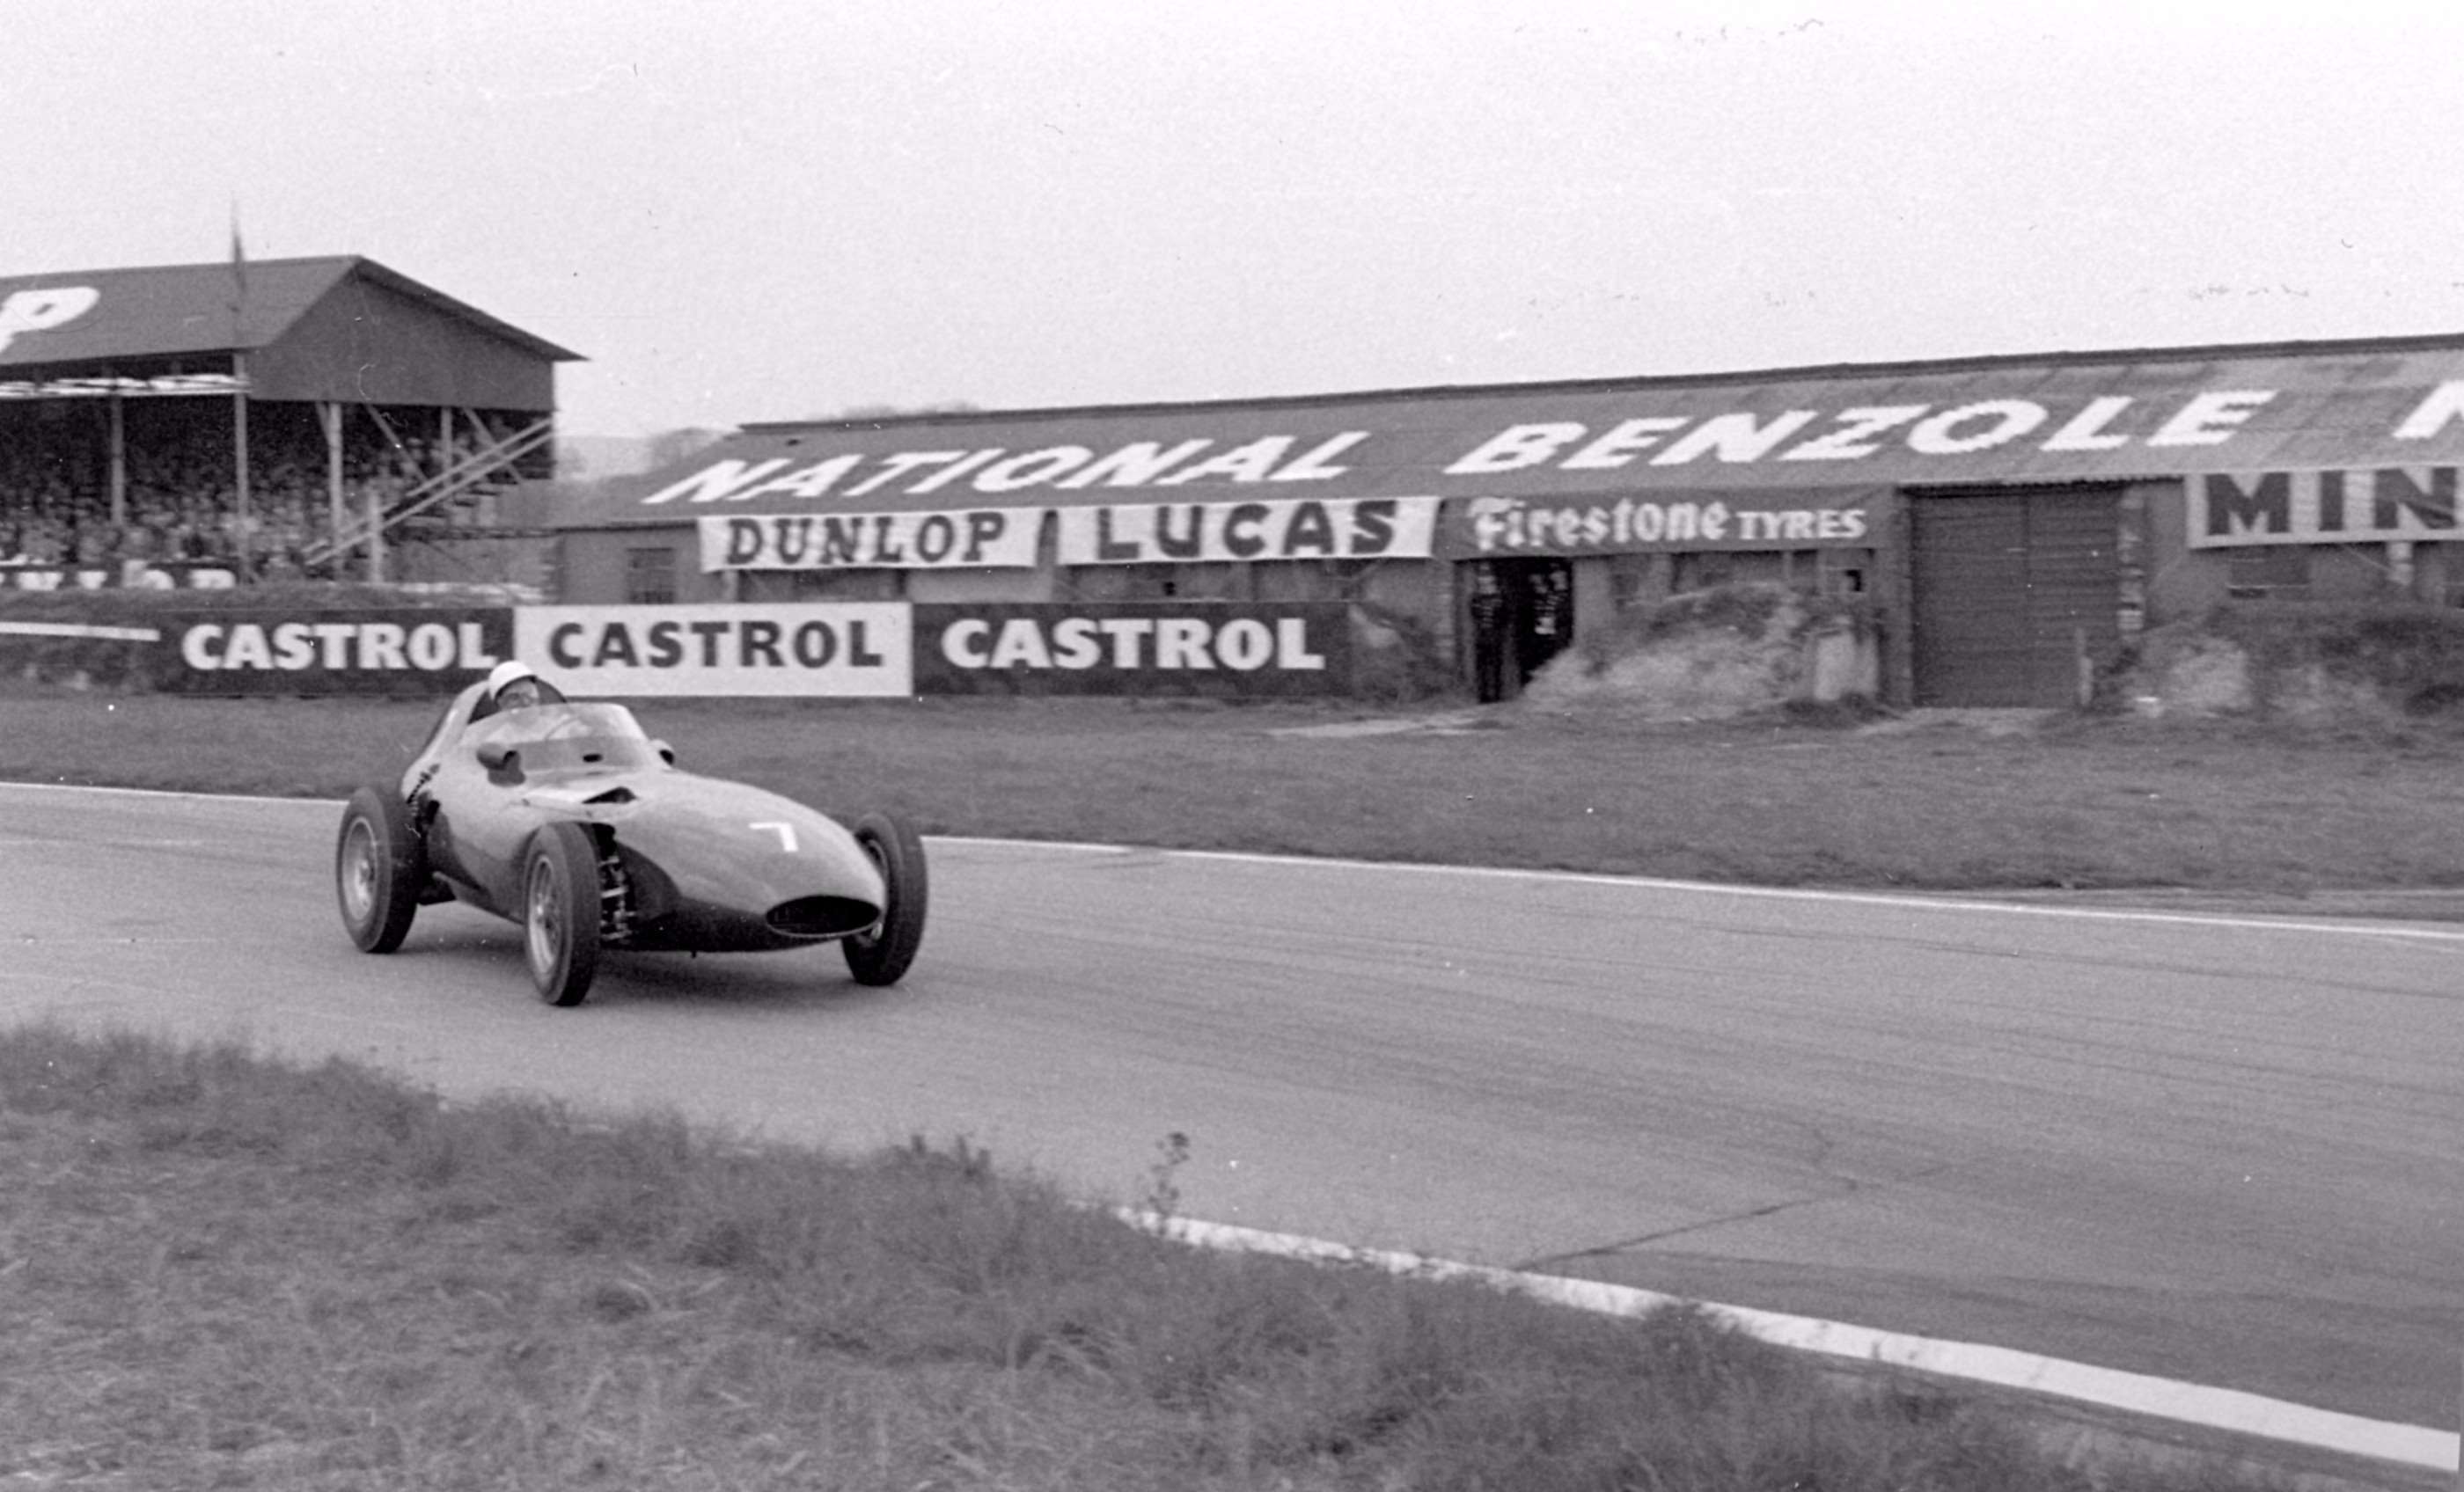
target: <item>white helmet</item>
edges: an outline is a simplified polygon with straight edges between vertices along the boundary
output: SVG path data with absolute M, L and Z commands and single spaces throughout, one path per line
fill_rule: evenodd
M 537 679 L 536 670 L 518 660 L 508 660 L 497 665 L 487 678 L 486 698 L 496 699 L 508 686 L 522 679 Z

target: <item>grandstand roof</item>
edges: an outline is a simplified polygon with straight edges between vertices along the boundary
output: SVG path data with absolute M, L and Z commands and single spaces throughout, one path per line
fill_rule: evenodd
M 380 286 L 509 342 L 535 357 L 557 362 L 581 361 L 580 356 L 480 312 L 365 257 L 352 255 L 247 261 L 243 268 L 229 262 L 0 276 L 0 307 L 22 294 L 85 289 L 96 293 L 90 307 L 51 326 L 15 326 L 0 312 L 0 367 L 43 366 L 259 349 L 278 341 L 323 301 L 355 279 Z
M 0 399 L 226 393 L 244 389 L 252 399 L 553 411 L 555 365 L 580 357 L 361 256 L 334 256 L 0 276 Z

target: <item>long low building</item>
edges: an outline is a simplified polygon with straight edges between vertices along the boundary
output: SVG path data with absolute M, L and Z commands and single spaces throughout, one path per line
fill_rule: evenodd
M 1859 603 L 1878 643 L 1881 694 L 1900 705 L 2062 705 L 2140 629 L 2233 598 L 2409 595 L 2432 604 L 2464 604 L 2464 562 L 2456 561 L 2456 475 L 2464 464 L 2464 335 L 2386 340 L 2098 352 L 1175 405 L 981 412 L 749 427 L 677 465 L 607 486 L 561 517 L 561 598 L 582 603 L 910 600 L 919 602 L 1347 601 L 1365 624 L 1400 631 L 1471 677 L 1474 623 L 1503 631 L 1521 673 L 1625 609 L 1722 582 L 1769 580 Z

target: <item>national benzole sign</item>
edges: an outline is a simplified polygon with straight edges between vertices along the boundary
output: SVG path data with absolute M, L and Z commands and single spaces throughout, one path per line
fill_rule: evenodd
M 1271 435 L 1231 444 L 1210 437 L 1042 446 L 1025 451 L 970 447 L 969 433 L 999 438 L 998 421 L 976 431 L 936 431 L 952 450 L 845 450 L 825 454 L 773 455 L 775 440 L 759 436 L 637 500 L 640 508 L 753 505 L 752 512 L 790 511 L 809 502 L 839 509 L 1004 506 L 1013 494 L 1124 490 L 1160 494 L 1188 484 L 1217 503 L 1240 494 L 1275 501 L 1311 486 L 1339 498 L 1385 495 L 1368 486 L 1463 496 L 1785 483 L 1790 486 L 2004 477 L 2015 460 L 2031 479 L 2182 475 L 2229 467 L 2222 452 L 2264 445 L 2273 458 L 2287 439 L 2304 437 L 2325 465 L 2398 464 L 2464 429 L 2464 379 L 2429 379 L 2401 387 L 2317 382 L 2199 387 L 2188 378 L 2136 378 L 2116 367 L 2098 387 L 2084 369 L 2059 396 L 2042 390 L 2043 370 L 1927 372 L 1897 380 L 1775 375 L 1769 384 L 1562 395 L 1543 390 L 1481 396 L 1445 428 Z M 1581 418 L 1497 419 L 1510 409 Z M 2002 382 L 2011 396 L 1974 397 Z M 2260 362 L 2238 372 L 2274 377 Z M 1438 433 L 1459 443 L 1427 449 Z M 1409 454 L 1390 448 L 1408 436 Z

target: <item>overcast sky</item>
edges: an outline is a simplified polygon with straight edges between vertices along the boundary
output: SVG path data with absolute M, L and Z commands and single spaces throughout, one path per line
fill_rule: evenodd
M 0 158 L 10 165 L 0 274 L 221 259 L 235 201 L 251 257 L 361 253 L 589 358 L 560 375 L 562 429 L 607 436 L 960 400 L 989 408 L 1189 400 L 2108 347 L 2464 331 L 2464 6 L 2154 6 L 1465 4 L 1324 0 L 760 3 L 757 0 L 475 0 L 364 7 L 319 0 L 0 0 Z

